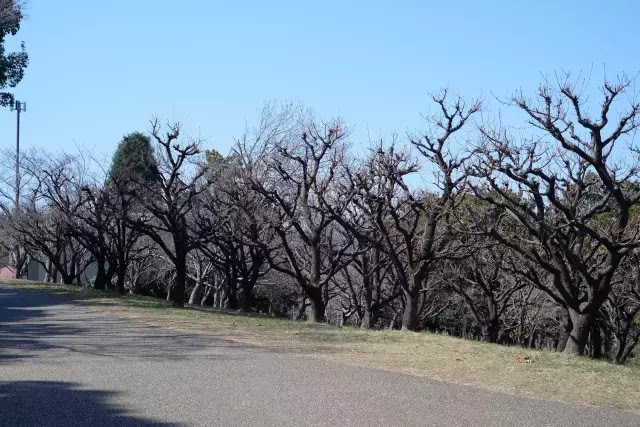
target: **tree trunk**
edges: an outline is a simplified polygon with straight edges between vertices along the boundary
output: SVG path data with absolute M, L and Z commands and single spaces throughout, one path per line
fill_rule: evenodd
M 233 269 L 232 272 L 225 277 L 223 293 L 224 291 L 224 298 L 222 298 L 224 301 L 223 307 L 227 309 L 234 310 L 238 310 L 237 281 L 237 277 Z
M 106 283 L 107 289 L 109 289 L 113 288 L 113 278 L 117 270 L 117 265 L 115 264 L 109 264 L 106 273 Z
M 22 249 L 21 245 L 15 245 L 12 250 L 11 255 L 12 260 L 14 269 L 14 274 L 16 279 L 20 279 L 24 278 L 25 273 L 26 259 L 26 253 Z
M 175 264 L 176 271 L 175 272 L 175 281 L 173 286 L 170 291 L 171 299 L 173 303 L 173 307 L 180 308 L 184 308 L 185 298 L 186 276 L 186 254 L 177 254 Z
M 560 332 L 558 337 L 558 341 L 556 345 L 556 351 L 561 352 L 565 350 L 569 337 L 572 327 L 571 319 L 568 311 L 566 308 L 562 308 L 562 313 L 560 319 L 561 323 L 560 328 Z
M 625 340 L 625 345 L 621 345 L 616 355 L 615 362 L 618 364 L 624 364 L 630 356 L 637 342 L 636 340 L 629 340 Z M 632 341 L 628 343 L 627 341 Z
M 238 303 L 237 292 L 234 291 L 236 290 L 228 289 L 226 293 L 226 299 L 225 308 L 232 310 L 237 310 L 238 308 Z
M 604 329 L 603 346 L 604 355 L 609 358 L 612 354 L 613 342 L 613 336 L 612 332 L 607 330 L 608 329 Z
M 617 363 L 622 364 L 626 363 L 626 362 L 628 358 L 631 354 L 633 347 L 631 346 L 627 346 L 623 351 L 619 360 Z
M 47 260 L 45 262 L 45 267 L 44 265 L 45 273 L 44 282 L 55 282 L 55 279 L 54 268 L 52 260 L 48 257 L 47 256 Z
M 499 328 L 499 324 L 498 319 L 492 319 L 481 327 L 482 331 L 482 341 L 486 342 L 495 343 L 498 341 Z
M 618 340 L 618 346 L 615 357 L 615 362 L 619 364 L 625 363 L 624 362 L 624 358 L 623 356 L 627 346 L 627 342 L 628 336 L 626 332 L 627 331 L 624 331 L 617 336 Z
M 374 315 L 372 311 L 373 305 L 372 275 L 370 270 L 369 253 L 366 252 L 361 255 L 362 273 L 362 285 L 364 293 L 364 300 L 362 310 L 362 314 L 361 329 L 372 329 L 375 323 Z
M 361 323 L 361 328 L 364 329 L 372 329 L 375 325 L 375 321 L 374 314 L 371 309 L 371 307 L 368 302 L 365 302 L 365 306 L 363 308 L 363 317 Z
M 197 279 L 194 287 L 190 295 L 189 302 L 187 303 L 192 304 L 196 304 L 196 301 L 201 288 L 202 288 L 203 283 L 202 279 Z
M 75 279 L 75 275 L 73 274 L 68 274 L 61 272 L 61 280 L 63 284 L 69 285 L 73 285 L 74 279 Z
M 389 325 L 389 330 L 394 330 L 396 326 L 397 321 L 400 316 L 400 312 L 398 311 L 397 313 L 396 311 Z
M 201 306 L 205 306 L 213 290 L 213 286 L 209 285 L 210 286 L 207 286 L 206 290 L 202 298 L 201 299 L 200 304 Z
M 126 293 L 125 285 L 127 269 L 127 266 L 123 259 L 119 259 L 117 267 L 116 287 L 118 294 L 123 295 Z
M 251 301 L 252 293 L 255 283 L 255 281 L 249 280 L 242 280 L 242 294 L 240 303 L 240 307 L 243 312 L 250 312 L 250 305 Z
M 219 284 L 216 284 L 215 287 L 213 298 L 213 307 L 217 308 L 221 308 L 222 291 Z
M 587 342 L 593 318 L 592 314 L 582 314 L 572 309 L 569 309 L 569 314 L 571 321 L 572 327 L 563 353 L 572 356 L 579 356 L 583 355 Z
M 592 358 L 599 359 L 603 357 L 602 348 L 602 340 L 601 329 L 597 322 L 593 322 L 591 327 L 590 338 L 590 354 Z
M 294 320 L 302 320 L 306 311 L 307 304 L 306 302 L 307 298 L 305 295 L 301 295 L 299 299 L 299 303 L 296 311 L 293 317 Z
M 69 261 L 65 252 L 63 255 L 63 260 L 60 266 L 59 272 L 62 283 L 69 285 L 73 285 L 76 274 L 75 273 L 75 258 L 73 257 Z
M 105 260 L 96 258 L 96 262 L 97 266 L 97 271 L 96 276 L 94 282 L 94 289 L 101 290 L 105 290 L 106 286 L 107 276 L 105 266 Z
M 406 331 L 417 331 L 419 327 L 418 322 L 418 308 L 419 298 L 418 293 L 413 289 L 405 290 L 404 294 L 405 298 L 405 304 L 403 314 L 402 322 L 402 326 L 401 330 Z
M 138 294 L 142 293 L 142 286 L 140 282 L 140 278 L 141 272 L 139 266 L 136 264 L 132 270 L 130 279 L 131 293 L 134 294 Z
M 308 321 L 315 323 L 323 323 L 325 320 L 325 311 L 326 307 L 322 295 L 322 290 L 318 288 L 314 287 L 305 288 L 305 292 L 309 300 L 310 304 L 310 315 Z
M 81 278 L 82 271 L 79 257 L 74 257 L 74 272 L 76 285 L 81 286 L 83 285 Z

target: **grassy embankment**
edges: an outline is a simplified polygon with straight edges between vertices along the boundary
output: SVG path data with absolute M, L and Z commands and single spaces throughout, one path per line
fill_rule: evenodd
M 612 406 L 640 411 L 640 365 L 635 363 L 625 366 L 583 358 L 570 358 L 561 354 L 489 344 L 436 334 L 392 331 L 364 331 L 357 328 L 317 325 L 256 315 L 247 315 L 197 307 L 174 309 L 164 300 L 137 296 L 119 297 L 113 294 L 71 286 L 12 280 L 2 282 L 28 289 L 78 293 L 98 309 L 144 322 L 181 330 L 196 332 L 328 360 L 405 373 L 430 379 L 448 381 L 500 392 L 579 403 Z M 535 363 L 517 363 L 518 355 L 534 357 Z

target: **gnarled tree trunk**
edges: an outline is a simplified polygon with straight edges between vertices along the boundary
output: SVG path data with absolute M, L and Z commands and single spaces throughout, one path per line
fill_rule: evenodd
M 418 314 L 419 298 L 419 294 L 416 287 L 412 287 L 412 288 L 404 290 L 404 296 L 405 302 L 402 320 L 402 325 L 401 330 L 406 331 L 416 331 L 419 329 Z
M 565 347 L 563 353 L 572 356 L 579 356 L 583 355 L 586 346 L 594 315 L 587 313 L 581 313 L 569 307 L 569 314 L 572 327 Z
M 308 322 L 321 323 L 325 322 L 325 313 L 326 307 L 325 303 L 323 299 L 322 290 L 318 288 L 314 287 L 305 288 L 305 293 L 310 303 L 310 308 Z

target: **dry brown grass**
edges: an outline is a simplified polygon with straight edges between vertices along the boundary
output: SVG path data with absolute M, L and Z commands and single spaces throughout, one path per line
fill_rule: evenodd
M 81 292 L 101 310 L 145 322 L 175 329 L 207 334 L 233 340 L 296 353 L 332 361 L 406 373 L 430 379 L 448 381 L 500 392 L 578 403 L 611 406 L 640 411 L 640 366 L 635 364 L 624 366 L 583 358 L 570 358 L 561 354 L 488 344 L 435 334 L 392 331 L 365 331 L 355 328 L 343 328 L 297 322 L 263 316 L 250 316 L 234 313 L 196 308 L 172 309 L 162 300 L 140 297 L 116 297 L 85 290 Z M 533 363 L 518 363 L 517 359 L 522 354 L 536 359 Z M 30 285 L 40 289 L 42 285 Z

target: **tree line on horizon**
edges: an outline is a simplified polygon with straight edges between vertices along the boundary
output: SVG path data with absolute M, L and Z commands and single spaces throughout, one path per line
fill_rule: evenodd
M 21 199 L 14 204 L 11 170 L 5 169 L 2 210 L 2 248 L 10 256 L 18 278 L 25 276 L 29 261 L 43 265 L 48 281 L 82 285 L 82 274 L 90 264 L 97 268 L 91 287 L 168 298 L 177 308 L 189 303 L 374 329 L 427 330 L 491 342 L 607 358 L 621 364 L 633 357 L 640 334 L 640 235 L 638 162 L 634 139 L 640 106 L 633 98 L 630 79 L 604 83 L 599 94 L 576 89 L 569 76 L 557 84 L 544 83 L 532 99 L 518 93 L 508 103 L 527 117 L 522 123 L 508 124 L 481 116 L 482 102 L 465 100 L 445 90 L 433 94 L 424 132 L 373 142 L 364 153 L 352 150 L 349 129 L 343 119 L 319 120 L 308 110 L 298 105 L 267 103 L 255 124 L 244 131 L 227 156 L 203 148 L 201 141 L 182 137 L 179 124 L 153 120 L 148 133 L 134 132 L 123 137 L 107 169 L 90 153 L 23 153 L 20 171 Z

